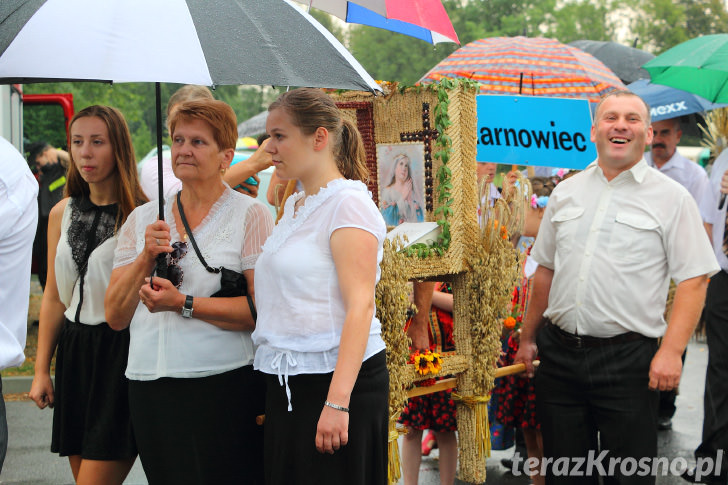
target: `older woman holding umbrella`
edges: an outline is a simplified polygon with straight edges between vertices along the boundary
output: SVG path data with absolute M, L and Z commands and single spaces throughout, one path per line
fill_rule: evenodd
M 262 413 L 263 390 L 252 368 L 253 348 L 250 334 L 255 325 L 253 269 L 262 245 L 273 228 L 271 215 L 262 203 L 236 192 L 223 182 L 222 175 L 232 160 L 237 135 L 235 114 L 227 104 L 212 99 L 183 102 L 169 116 L 173 170 L 182 183 L 182 190 L 165 201 L 165 221 L 157 220 L 157 205 L 149 202 L 132 213 L 120 232 L 109 289 L 106 294 L 106 316 L 113 329 L 130 328 L 131 337 L 127 371 L 131 415 L 142 464 L 150 483 L 262 483 L 262 430 L 255 422 L 255 416 Z M 151 275 L 158 254 L 168 254 L 168 279 Z

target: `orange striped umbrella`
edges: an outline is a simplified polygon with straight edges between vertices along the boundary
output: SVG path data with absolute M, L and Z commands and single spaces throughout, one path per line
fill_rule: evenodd
M 575 47 L 563 44 L 553 39 L 520 37 L 496 37 L 477 40 L 458 49 L 430 70 L 419 82 L 425 83 L 436 82 L 443 78 L 469 78 L 481 83 L 480 92 L 484 94 L 527 95 L 572 98 L 585 98 L 596 103 L 602 95 L 612 90 L 625 87 L 616 75 L 601 62 L 589 54 Z

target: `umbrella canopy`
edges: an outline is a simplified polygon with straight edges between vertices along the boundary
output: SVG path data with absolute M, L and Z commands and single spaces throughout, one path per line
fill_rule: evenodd
M 245 84 L 325 87 L 347 89 L 378 90 L 376 83 L 346 49 L 320 24 L 286 0 L 192 0 L 101 2 L 94 0 L 2 0 L 0 7 L 0 82 L 9 83 L 89 80 L 123 82 L 168 82 L 204 85 Z M 48 36 L 60 25 L 73 25 L 61 35 Z
M 267 119 L 268 115 L 268 111 L 266 110 L 239 124 L 238 127 L 238 136 L 241 137 L 257 136 L 265 132 Z
M 350 23 L 356 23 L 388 30 L 421 39 L 433 44 L 444 42 L 454 42 L 459 44 L 459 40 L 441 0 L 358 0 L 354 1 L 338 0 L 298 0 L 310 7 L 314 7 L 334 15 Z
M 715 34 L 695 38 L 682 43 L 672 48 L 648 62 L 643 67 L 650 73 L 652 83 L 662 84 L 697 94 L 712 102 L 728 103 L 728 53 L 728 34 Z
M 0 6 L 0 83 L 67 81 L 156 82 L 156 104 L 160 219 L 163 218 L 162 136 L 160 82 L 206 85 L 233 84 L 283 85 L 368 90 L 380 90 L 375 81 L 329 31 L 288 0 L 127 0 L 121 2 L 90 0 L 2 0 Z M 56 31 L 59 25 L 73 25 L 61 35 L 47 35 Z
M 648 61 L 656 57 L 652 54 L 645 51 L 614 42 L 587 40 L 577 40 L 568 44 L 590 54 L 607 66 L 623 83 L 628 84 L 641 79 L 649 79 L 649 74 L 641 66 Z
M 651 107 L 650 112 L 652 121 L 658 121 L 696 113 L 699 113 L 727 106 L 726 104 L 719 104 L 713 103 L 695 94 L 689 92 L 663 85 L 650 83 L 647 79 L 641 79 L 630 84 L 626 87 L 628 89 L 641 97 Z
M 625 86 L 604 64 L 585 52 L 552 39 L 519 37 L 496 37 L 477 40 L 461 47 L 430 70 L 419 82 L 436 82 L 443 78 L 469 78 L 481 83 L 480 92 L 484 94 L 519 94 L 571 98 L 585 98 L 596 103 L 604 93 Z

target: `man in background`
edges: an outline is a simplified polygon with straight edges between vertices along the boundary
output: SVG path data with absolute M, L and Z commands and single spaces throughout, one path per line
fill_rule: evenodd
M 701 216 L 705 222 L 706 216 L 703 207 L 713 199 L 707 174 L 703 168 L 680 154 L 676 149 L 681 139 L 682 133 L 678 117 L 652 122 L 654 136 L 651 147 L 651 151 L 645 154 L 645 159 L 649 165 L 679 183 L 689 191 L 701 210 Z M 660 392 L 658 424 L 658 430 L 672 430 L 672 418 L 676 410 L 675 402 L 678 390 Z M 682 357 L 684 364 L 685 352 Z
M 695 469 L 688 470 L 683 476 L 688 482 L 725 485 L 728 481 L 728 411 L 728 245 L 726 227 L 727 220 L 726 202 L 720 203 L 721 197 L 728 193 L 728 150 L 724 150 L 714 162 L 710 178 L 711 190 L 714 197 L 710 204 L 701 208 L 707 215 L 707 225 L 710 229 L 714 252 L 721 270 L 710 279 L 707 292 L 704 313 L 705 331 L 708 350 L 708 363 L 706 371 L 704 398 L 704 417 L 701 443 L 694 452 L 696 460 L 716 460 L 722 457 L 721 472 L 718 476 L 697 478 Z
M 706 171 L 698 164 L 683 156 L 678 152 L 677 147 L 681 140 L 682 132 L 678 118 L 674 118 L 652 122 L 654 136 L 651 146 L 651 151 L 644 154 L 647 164 L 679 183 L 687 189 L 701 209 L 706 201 L 713 198 L 710 188 L 710 183 Z M 705 220 L 705 215 L 701 214 Z
M 25 346 L 26 339 L 30 284 L 30 271 L 32 252 L 32 242 L 36 231 L 38 207 L 37 203 L 38 185 L 22 155 L 5 138 L 0 138 L 0 162 L 2 166 L 0 173 L 0 266 L 2 273 L 0 280 L 0 369 L 21 365 L 24 360 L 23 350 Z M 6 455 L 8 439 L 8 431 L 4 399 L 2 395 L 2 381 L 0 377 L 0 472 Z
M 44 141 L 38 141 L 31 144 L 28 149 L 28 163 L 35 166 L 39 180 L 38 203 L 38 224 L 35 239 L 33 243 L 33 258 L 36 262 L 40 284 L 43 289 L 45 288 L 47 269 L 47 235 L 48 219 L 50 211 L 63 197 L 63 193 L 66 181 L 66 171 L 69 160 L 67 152 L 56 149 Z

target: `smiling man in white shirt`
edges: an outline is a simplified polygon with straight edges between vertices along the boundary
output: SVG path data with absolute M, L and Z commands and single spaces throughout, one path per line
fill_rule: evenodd
M 526 363 L 529 375 L 533 375 L 532 361 L 538 351 L 541 361 L 535 380 L 538 415 L 543 435 L 545 458 L 576 460 L 606 451 L 609 458 L 639 459 L 657 456 L 657 390 L 671 390 L 678 385 L 682 369 L 681 356 L 701 313 L 708 277 L 719 269 L 705 234 L 697 206 L 687 190 L 669 178 L 649 168 L 642 155 L 653 136 L 648 107 L 641 98 L 628 91 L 616 91 L 605 96 L 597 108 L 590 138 L 596 144 L 598 157 L 588 168 L 558 185 L 551 196 L 531 256 L 539 263 L 516 361 Z M 655 483 L 655 476 L 626 476 L 618 466 L 604 483 Z M 662 317 L 670 278 L 678 284 L 669 324 Z M 597 484 L 597 476 L 559 476 L 558 484 Z M 547 483 L 555 483 L 553 470 L 547 469 Z M 663 337 L 663 344 L 657 349 L 657 337 Z

